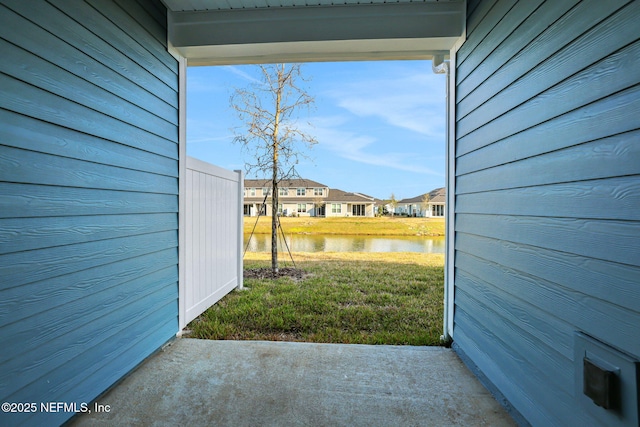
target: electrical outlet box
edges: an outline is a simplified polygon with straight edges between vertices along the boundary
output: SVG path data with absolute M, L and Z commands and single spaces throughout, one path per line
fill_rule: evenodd
M 619 409 L 620 405 L 619 398 L 620 398 L 617 377 L 619 373 L 619 369 L 610 370 L 585 356 L 583 359 L 583 393 L 590 398 L 598 406 L 608 409 Z
M 638 426 L 640 419 L 640 409 L 638 383 L 638 378 L 640 374 L 639 363 L 635 358 L 593 338 L 578 331 L 575 335 L 575 396 L 579 406 L 603 424 L 612 427 Z

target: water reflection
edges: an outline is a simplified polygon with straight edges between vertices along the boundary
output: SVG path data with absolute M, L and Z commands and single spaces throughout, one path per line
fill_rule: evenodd
M 322 236 L 314 235 L 287 235 L 286 241 L 291 251 L 296 252 L 409 252 L 432 253 L 444 253 L 445 247 L 445 237 L 378 237 L 326 235 Z M 271 235 L 253 235 L 249 243 L 248 250 L 254 252 L 271 252 Z M 278 245 L 279 251 L 287 251 L 280 235 Z M 245 248 L 249 236 L 245 234 Z

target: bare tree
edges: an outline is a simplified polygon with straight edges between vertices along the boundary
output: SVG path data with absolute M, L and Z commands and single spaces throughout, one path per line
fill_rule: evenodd
M 392 209 L 392 217 L 396 216 L 395 215 L 395 212 L 398 205 L 398 202 L 393 192 L 390 197 L 389 204 L 391 205 Z
M 313 198 L 314 214 L 315 217 L 320 216 L 323 208 L 323 206 L 326 210 L 326 204 L 324 198 L 321 196 L 317 196 Z
M 428 216 L 426 213 L 429 209 L 430 195 L 431 194 L 427 193 L 423 195 L 421 203 L 422 210 L 426 211 L 425 212 L 425 217 Z
M 272 272 L 278 273 L 277 233 L 279 221 L 278 214 L 279 197 L 278 182 L 298 176 L 295 167 L 305 155 L 301 150 L 303 146 L 310 148 L 318 142 L 314 137 L 304 132 L 298 121 L 298 115 L 302 110 L 311 108 L 315 100 L 299 85 L 306 80 L 302 77 L 300 64 L 270 64 L 260 66 L 260 81 L 243 89 L 236 89 L 230 100 L 231 107 L 236 111 L 243 125 L 235 129 L 234 142 L 241 144 L 243 148 L 250 152 L 254 161 L 245 164 L 247 174 L 254 172 L 271 180 L 272 223 Z

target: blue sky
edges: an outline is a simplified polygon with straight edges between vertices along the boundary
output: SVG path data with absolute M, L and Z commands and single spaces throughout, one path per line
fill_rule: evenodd
M 319 140 L 307 153 L 311 160 L 303 161 L 297 167 L 300 176 L 346 191 L 358 192 L 385 199 L 393 193 L 397 199 L 413 197 L 445 185 L 445 76 L 432 73 L 430 61 L 385 61 L 376 62 L 310 63 L 302 65 L 302 74 L 309 79 L 305 84 L 308 93 L 315 97 L 315 109 L 300 117 L 314 126 L 306 130 Z M 187 74 L 187 151 L 189 155 L 228 169 L 244 169 L 244 159 L 251 155 L 232 142 L 234 128 L 240 124 L 229 104 L 229 98 L 235 87 L 245 87 L 260 76 L 256 66 L 220 66 L 216 67 L 189 67 Z

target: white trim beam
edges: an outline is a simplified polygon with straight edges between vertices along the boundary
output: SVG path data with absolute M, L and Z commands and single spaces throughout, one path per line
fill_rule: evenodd
M 435 54 L 447 54 L 463 32 L 465 15 L 465 2 L 430 2 L 426 3 L 411 3 L 292 7 L 227 10 L 186 11 L 168 11 L 169 42 L 181 55 L 189 59 L 189 65 L 211 65 L 278 62 L 410 59 L 429 59 Z
M 178 93 L 179 99 L 178 117 L 179 153 L 179 188 L 178 237 L 179 287 L 179 328 L 177 332 L 177 336 L 181 335 L 183 329 L 186 325 L 186 302 L 185 298 L 186 286 L 186 224 L 187 206 L 186 197 L 187 193 L 186 188 L 186 180 L 187 176 L 186 169 L 187 158 L 186 149 L 186 125 L 187 121 L 186 108 L 186 78 L 187 62 L 186 58 L 177 56 L 179 71 L 178 77 L 179 83 L 179 89 Z M 171 47 L 169 47 L 169 51 L 173 54 Z

